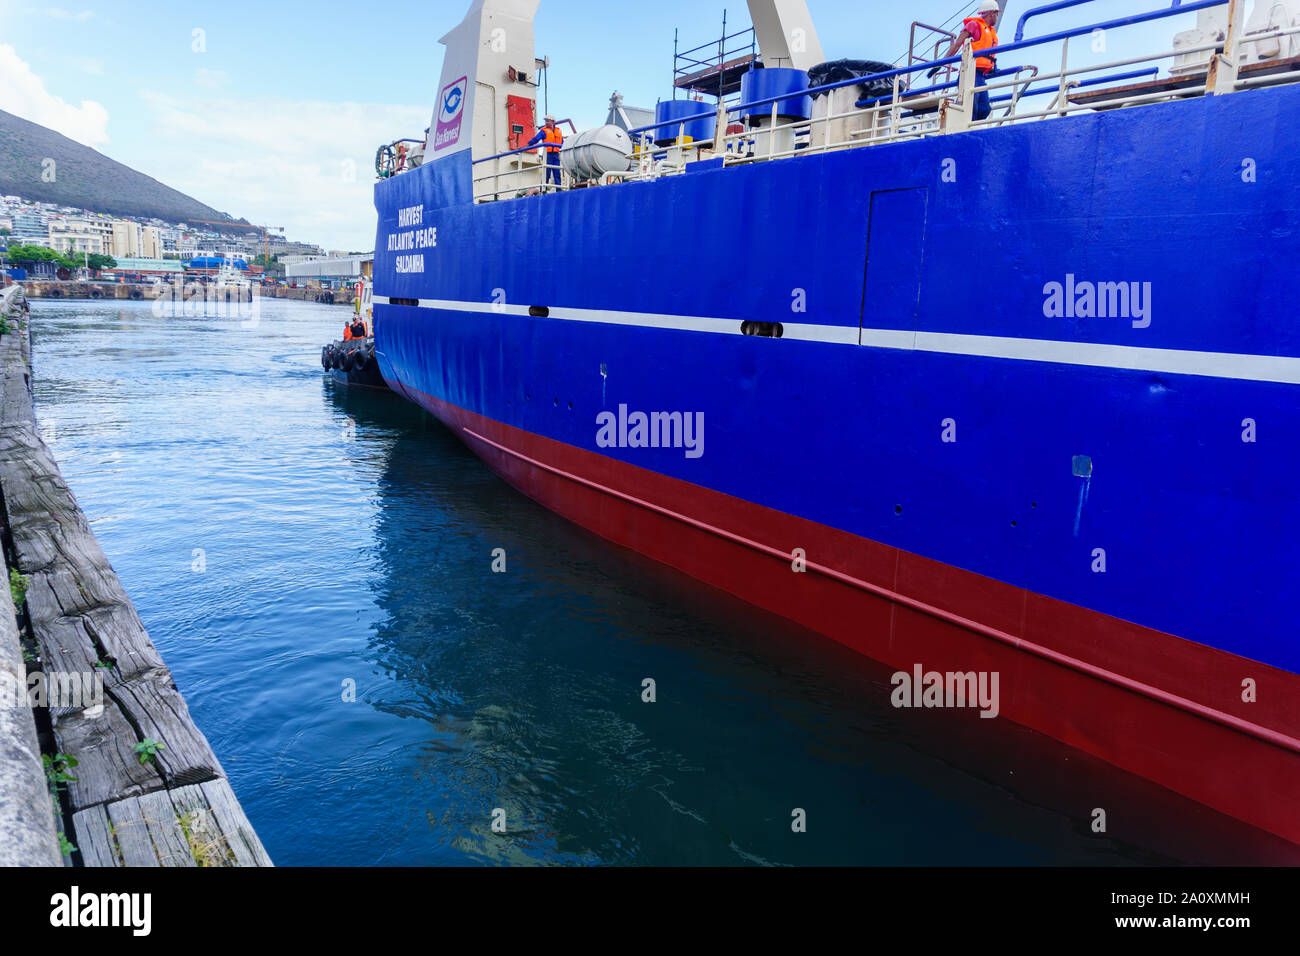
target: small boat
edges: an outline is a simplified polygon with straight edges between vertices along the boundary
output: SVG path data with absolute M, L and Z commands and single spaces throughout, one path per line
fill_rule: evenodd
M 220 290 L 251 291 L 252 285 L 251 281 L 238 270 L 234 266 L 229 260 L 224 260 L 216 277 L 216 287 Z
M 380 371 L 375 352 L 375 340 L 373 336 L 371 286 L 363 280 L 355 285 L 354 315 L 345 332 L 345 337 L 323 347 L 321 354 L 322 367 L 335 381 L 348 385 L 387 390 L 387 385 Z M 351 332 L 359 326 L 368 334 L 355 335 Z

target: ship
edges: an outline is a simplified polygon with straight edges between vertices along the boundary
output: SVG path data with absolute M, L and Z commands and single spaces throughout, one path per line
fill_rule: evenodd
M 1002 14 L 995 72 L 983 74 L 971 45 L 946 55 L 957 33 L 914 25 L 912 51 L 900 66 L 827 60 L 803 0 L 749 0 L 754 50 L 684 71 L 648 125 L 612 120 L 566 141 L 558 174 L 528 145 L 537 129 L 539 80 L 533 26 L 539 0 L 477 0 L 448 35 L 437 102 L 419 159 L 376 184 L 375 354 L 388 387 L 433 414 L 514 488 L 582 527 L 896 668 L 895 706 L 963 705 L 985 676 L 997 676 L 998 714 L 1292 843 L 1300 844 L 1300 648 L 1295 570 L 1300 564 L 1300 329 L 1290 268 L 1300 253 L 1300 2 L 1259 5 L 1249 19 L 1240 0 L 1134 4 L 1127 16 L 1099 21 L 1077 0 Z M 1127 35 L 1150 45 L 1148 58 L 1104 52 Z M 1073 25 L 1040 31 L 1041 14 L 1069 8 Z

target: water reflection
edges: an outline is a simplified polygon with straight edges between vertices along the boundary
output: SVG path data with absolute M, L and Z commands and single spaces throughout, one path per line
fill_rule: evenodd
M 153 316 L 148 303 L 38 303 L 33 306 L 36 402 L 63 470 L 272 857 L 281 865 L 524 863 L 741 864 L 969 864 L 1294 861 L 1294 849 L 1008 723 L 960 712 L 892 710 L 886 669 L 575 528 L 503 485 L 449 432 L 397 397 L 325 383 L 319 345 L 337 335 L 340 309 L 270 299 L 256 336 L 210 319 Z M 1089 831 L 1093 807 L 1107 808 L 1109 833 Z M 795 808 L 807 812 L 807 833 L 790 831 Z M 505 551 L 506 573 L 492 574 L 493 549 Z M 507 834 L 492 831 L 493 810 L 504 811 Z M 641 701 L 646 678 L 655 680 L 656 703 Z
M 889 706 L 889 671 L 819 637 L 601 540 L 541 509 L 497 480 L 448 430 L 398 400 L 335 389 L 330 399 L 362 428 L 392 433 L 378 485 L 376 601 L 383 612 L 370 646 L 375 660 L 407 692 L 370 703 L 381 711 L 426 722 L 429 736 L 411 770 L 428 790 L 432 836 L 446 848 L 482 862 L 584 862 L 674 864 L 942 864 L 1239 862 L 1287 857 L 1287 846 L 1005 721 L 981 721 L 972 713 L 898 711 Z M 1092 806 L 1112 807 L 1110 834 L 1094 834 L 1089 827 Z M 791 814 L 798 807 L 809 815 L 807 833 L 792 833 Z M 492 833 L 492 811 L 503 811 L 509 834 Z M 492 573 L 494 549 L 505 551 L 507 572 Z M 656 702 L 641 700 L 646 678 L 655 680 Z

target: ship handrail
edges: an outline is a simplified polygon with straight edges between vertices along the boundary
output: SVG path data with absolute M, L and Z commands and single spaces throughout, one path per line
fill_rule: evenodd
M 1055 2 L 1027 10 L 1019 19 L 1013 41 L 1019 41 L 1023 39 L 1025 29 L 1028 21 L 1034 17 L 1084 4 L 1095 0 L 1057 0 Z M 1189 8 L 1184 10 L 1181 6 L 1181 0 L 1172 0 L 1170 9 L 1188 13 Z
M 956 55 L 752 100 L 714 104 L 691 115 L 628 129 L 637 147 L 634 164 L 626 174 L 603 177 L 601 181 L 652 179 L 684 173 L 691 162 L 711 154 L 727 166 L 931 136 L 1132 105 L 1296 80 L 1290 73 L 1268 73 L 1255 80 L 1232 73 L 1218 80 L 1217 88 L 1160 84 L 1154 93 L 1142 89 L 1117 90 L 1116 100 L 1092 94 L 1086 102 L 1070 98 L 1073 90 L 1160 74 L 1159 61 L 1206 53 L 1223 53 L 1226 43 L 1232 46 L 1230 61 L 1235 66 L 1243 44 L 1298 33 L 1300 29 L 1285 27 L 1259 34 L 1234 33 L 1227 39 L 1077 67 L 1068 66 L 1070 39 L 1235 4 L 1242 0 L 1195 0 L 1064 29 L 999 47 L 998 56 L 1060 43 L 1062 66 L 1041 76 L 1037 67 L 1025 66 L 995 71 L 978 83 L 969 47 Z M 884 80 L 893 80 L 893 92 L 852 103 L 852 109 L 836 113 L 827 101 L 825 113 L 784 122 L 777 110 L 782 103 Z M 501 182 L 515 176 L 529 194 L 564 191 L 575 184 L 566 174 L 559 185 L 534 179 L 547 179 L 546 166 L 493 171 L 473 179 L 474 201 L 499 199 L 517 188 Z M 908 89 L 907 78 L 960 63 L 958 79 L 918 89 Z M 976 121 L 962 105 L 971 103 L 976 94 L 999 90 L 1011 92 L 989 100 L 998 105 L 994 115 Z M 763 107 L 771 107 L 770 122 L 760 128 L 726 133 L 726 128 Z M 721 120 L 713 137 L 693 141 L 684 135 L 687 124 L 716 117 Z M 1050 93 L 1058 93 L 1048 109 L 1025 113 L 1018 110 L 1021 99 Z M 1090 1 L 1049 3 L 1028 12 L 1041 14 Z M 530 150 L 526 147 L 473 161 L 476 167 Z M 675 142 L 655 143 L 650 134 L 677 127 Z M 1139 64 L 1145 68 L 1086 79 L 1077 77 Z M 864 128 L 852 129 L 835 123 L 849 119 L 862 121 Z M 913 110 L 906 101 L 932 97 Z M 1214 86 L 1212 69 L 1200 72 Z M 1038 83 L 1058 79 L 1055 88 Z M 495 183 L 483 192 L 482 183 Z M 787 138 L 778 144 L 777 132 Z
M 1148 95 L 1125 95 L 1117 100 L 1084 105 L 1062 106 L 1035 113 L 1019 113 L 968 122 L 963 129 L 974 129 L 1023 120 L 1065 115 L 1069 112 L 1095 109 L 1101 106 L 1132 105 L 1196 93 L 1198 88 L 1156 92 Z M 1129 65 L 1172 58 L 1177 56 L 1223 49 L 1223 41 L 1217 41 L 1201 45 L 1172 49 L 1156 54 L 1145 54 L 1100 64 L 1096 64 L 1040 75 L 1037 80 L 1058 79 Z M 861 103 L 875 104 L 869 108 L 879 110 L 882 102 L 889 101 L 896 110 L 906 109 L 902 96 L 912 97 L 925 92 L 934 93 L 954 84 L 943 84 L 938 86 L 915 91 L 897 90 L 894 94 L 859 102 L 852 111 L 796 120 L 777 129 L 800 129 L 829 124 L 832 120 L 848 118 L 860 114 L 858 107 Z M 1256 78 L 1236 80 L 1235 86 L 1248 87 L 1267 83 L 1272 84 L 1300 78 L 1300 71 L 1270 74 Z M 1238 38 L 1238 43 L 1251 42 L 1300 33 L 1300 28 L 1290 27 Z M 873 139 L 874 144 L 946 131 L 898 132 Z M 973 93 L 1016 87 L 1021 81 L 1017 79 L 1009 82 L 993 83 L 972 86 L 968 92 Z M 1159 11 L 1160 15 L 1169 15 L 1226 3 L 1230 0 L 1211 0 L 1175 10 Z M 1118 23 L 1130 24 L 1154 18 L 1149 15 L 1141 15 L 1141 19 L 1134 17 L 1103 23 L 1103 28 Z M 1040 43 L 1054 42 L 1061 38 L 1061 32 L 1026 42 L 1020 48 Z M 806 151 L 806 148 L 772 154 L 769 158 L 782 158 Z M 1062 94 L 1085 82 L 1074 83 L 1061 83 L 1060 88 Z M 1091 26 L 1065 32 L 1076 36 L 1090 33 Z M 819 151 L 843 147 L 848 144 L 835 144 L 828 146 L 818 146 Z M 867 77 L 847 82 L 863 82 Z M 791 99 L 789 94 L 779 99 Z
M 1157 67 L 1107 75 L 1087 80 L 1078 81 L 1073 84 L 1074 89 L 1139 78 L 1157 76 L 1160 71 Z M 1020 94 L 1021 99 L 1028 97 L 1042 95 L 1049 93 L 1059 93 L 1059 86 L 1044 86 L 1042 87 L 1031 87 Z M 991 98 L 990 102 L 995 103 L 1010 100 L 1011 95 Z
M 477 165 L 495 160 L 506 158 L 515 155 L 526 153 L 536 153 L 545 147 L 543 143 L 538 145 L 522 147 L 492 156 L 479 159 L 473 161 L 473 165 Z
M 995 52 L 997 56 L 1091 34 L 1097 30 L 1111 30 L 1229 4 L 1233 0 L 1197 0 L 1191 3 L 1174 8 L 1165 8 L 1068 29 L 998 47 Z M 849 86 L 890 79 L 949 65 L 960 64 L 963 58 L 961 53 L 953 56 L 886 71 L 868 76 L 856 77 L 799 91 L 739 103 L 725 108 L 728 114 L 827 92 Z M 717 114 L 715 109 L 696 116 L 653 124 L 629 130 L 629 136 L 700 119 Z M 1091 0 L 1076 0 L 1076 2 L 1091 2 Z
M 1077 82 L 1074 86 L 1081 87 L 1098 85 L 1106 83 L 1158 75 L 1159 70 L 1156 66 L 1145 69 L 1113 74 Z M 1029 87 L 1018 95 L 1020 99 L 1058 91 L 1058 86 Z M 909 96 L 918 96 L 957 87 L 957 81 L 909 92 Z M 862 110 L 892 99 L 891 95 L 883 95 L 856 102 L 855 106 Z M 1006 96 L 991 98 L 991 102 L 1005 102 L 1013 98 L 1012 94 Z M 1030 82 L 1039 79 L 1053 79 L 1053 75 L 1031 78 Z M 983 89 L 994 89 L 994 87 L 986 87 Z
M 1056 0 L 1054 2 L 1030 9 L 1023 14 L 1018 21 L 1013 40 L 1017 42 L 1023 40 L 1025 30 L 1029 20 L 1035 17 L 1095 1 L 1096 0 Z M 1175 0 L 1173 7 L 1179 6 L 1177 0 Z
M 1087 111 L 1121 105 L 1136 105 L 1197 93 L 1197 89 L 1187 90 L 1160 91 L 1144 95 L 1125 93 L 1116 99 L 1081 105 L 1054 105 L 1049 109 L 1032 113 L 1018 113 L 1007 116 L 992 116 L 988 119 L 968 122 L 963 129 L 970 130 L 1012 122 L 1061 116 L 1074 112 Z M 1209 43 L 1204 45 L 1167 51 L 1154 56 L 1150 54 L 1043 75 L 1037 79 L 1061 78 L 1185 54 L 1220 49 L 1222 43 Z M 818 124 L 829 128 L 831 121 L 861 115 L 862 110 L 855 110 L 798 120 L 776 129 L 810 129 Z M 869 142 L 873 145 L 950 132 L 946 130 L 909 130 L 897 129 L 886 135 L 878 135 Z M 1258 79 L 1239 79 L 1236 84 L 1242 87 L 1300 79 L 1300 72 L 1267 75 Z M 969 93 L 1013 88 L 1020 80 L 970 87 Z M 860 142 L 818 145 L 815 150 L 823 152 L 835 149 L 854 148 L 869 144 Z M 765 160 L 785 158 L 810 151 L 806 147 L 767 154 Z M 1266 34 L 1251 34 L 1252 41 L 1300 32 L 1300 28 L 1291 28 Z M 892 104 L 889 112 L 902 111 L 907 108 L 901 92 L 888 98 Z M 1076 84 L 1062 83 L 1061 93 L 1068 93 Z M 853 132 L 850 136 L 861 136 L 875 131 L 867 129 Z M 879 112 L 882 106 L 878 103 L 872 110 Z

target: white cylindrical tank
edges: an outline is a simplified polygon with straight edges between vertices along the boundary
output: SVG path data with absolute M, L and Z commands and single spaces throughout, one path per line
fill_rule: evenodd
M 561 151 L 561 165 L 575 179 L 581 181 L 591 180 L 610 172 L 626 172 L 630 168 L 633 149 L 631 140 L 624 130 L 617 126 L 605 125 L 579 134 L 566 142 Z

